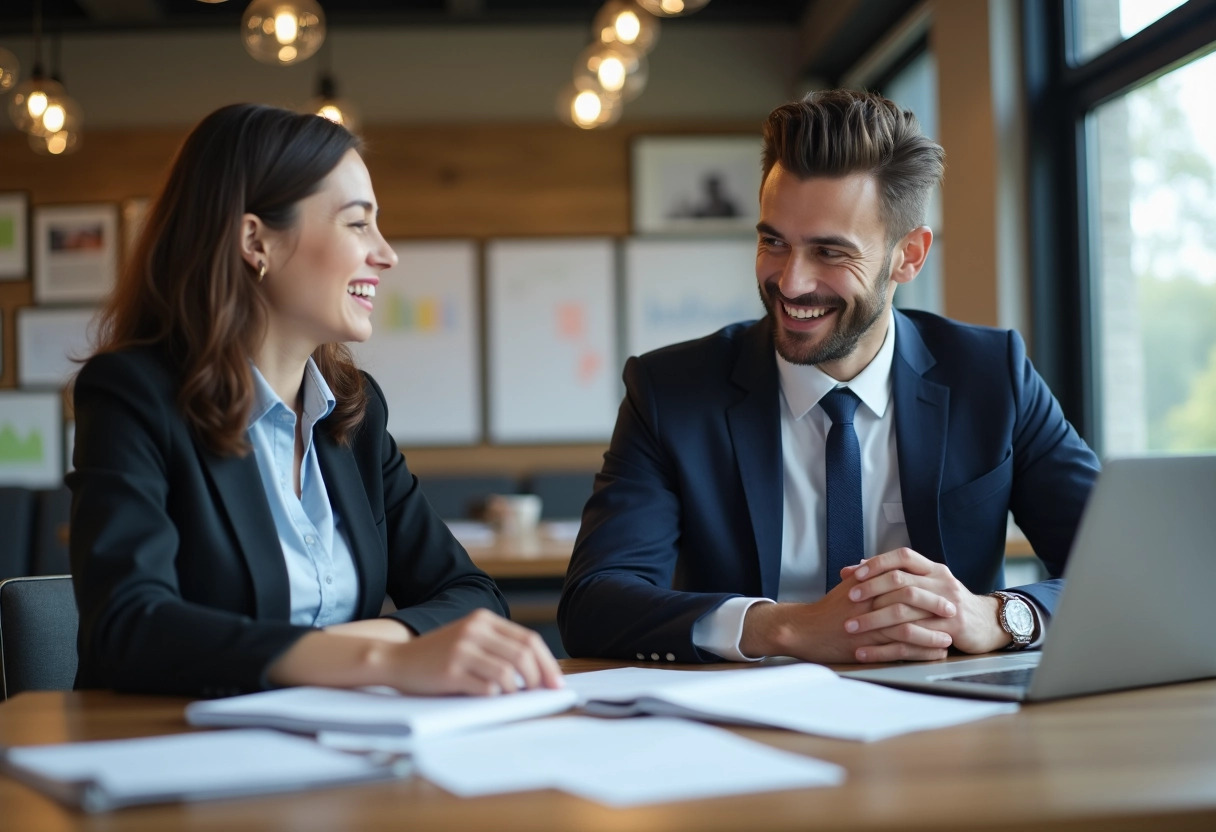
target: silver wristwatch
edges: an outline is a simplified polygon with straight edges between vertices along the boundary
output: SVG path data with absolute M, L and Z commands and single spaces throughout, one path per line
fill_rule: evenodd
M 997 591 L 990 594 L 997 599 L 999 604 L 997 617 L 1001 628 L 1011 636 L 1012 642 L 1009 649 L 1023 649 L 1031 642 L 1035 627 L 1035 619 L 1034 614 L 1028 602 L 1019 596 L 1007 592 Z

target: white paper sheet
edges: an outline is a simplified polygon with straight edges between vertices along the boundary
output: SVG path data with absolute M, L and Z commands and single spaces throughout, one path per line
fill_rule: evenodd
M 418 742 L 415 757 L 419 772 L 440 786 L 462 797 L 554 787 L 614 807 L 787 789 L 838 785 L 844 781 L 846 771 L 837 765 L 755 743 L 722 730 L 679 719 L 657 718 L 611 721 L 581 717 L 521 723 L 455 737 L 443 737 Z
M 297 687 L 223 699 L 195 702 L 186 707 L 186 717 L 191 724 L 228 727 L 257 726 L 309 733 L 328 731 L 421 737 L 558 713 L 572 707 L 578 699 L 573 690 L 533 690 L 493 697 L 438 696 L 405 696 L 387 689 L 345 690 L 314 687 Z
M 783 666 L 707 672 L 683 671 L 643 668 L 623 668 L 567 676 L 567 686 L 581 695 L 587 712 L 617 715 L 649 713 L 780 728 L 839 739 L 874 741 L 910 732 L 945 727 L 1017 711 L 1017 704 L 977 701 L 901 691 L 859 681 L 843 679 L 825 667 L 808 663 Z
M 8 772 L 63 801 L 94 812 L 132 804 L 246 795 L 303 789 L 319 785 L 368 781 L 393 777 L 401 770 L 369 759 L 327 749 L 307 739 L 268 730 L 250 729 L 182 734 L 148 738 L 10 748 L 4 756 Z

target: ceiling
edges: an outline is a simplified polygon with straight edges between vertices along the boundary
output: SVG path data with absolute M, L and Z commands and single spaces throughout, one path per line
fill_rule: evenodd
M 604 0 L 319 0 L 330 26 L 393 25 L 529 25 L 549 23 L 589 23 Z M 237 26 L 247 4 L 246 0 L 206 3 L 197 0 L 41 0 L 45 31 L 81 32 Z M 726 24 L 737 23 L 798 25 L 808 0 L 714 0 L 692 18 L 700 22 Z M 29 34 L 37 0 L 3 0 L 0 4 L 0 34 Z

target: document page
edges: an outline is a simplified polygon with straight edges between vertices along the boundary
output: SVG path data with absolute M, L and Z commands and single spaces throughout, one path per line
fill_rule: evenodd
M 616 721 L 581 716 L 512 724 L 469 734 L 419 741 L 414 752 L 419 772 L 442 788 L 463 797 L 548 788 L 558 789 L 614 807 L 789 789 L 840 785 L 846 777 L 843 767 L 753 742 L 726 731 L 684 720 L 658 717 Z
M 269 727 L 304 733 L 327 731 L 409 736 L 421 736 L 462 730 L 558 713 L 576 704 L 577 694 L 568 689 L 550 690 L 532 690 L 492 697 L 450 696 L 407 696 L 387 688 L 352 690 L 312 687 L 295 687 L 222 699 L 193 702 L 186 709 L 187 720 L 193 725 L 219 727 Z
M 567 676 L 567 686 L 581 695 L 587 713 L 622 716 L 632 713 L 662 714 L 722 722 L 773 727 L 839 739 L 873 741 L 915 731 L 945 727 L 1017 711 L 1017 704 L 975 701 L 901 691 L 867 683 L 843 679 L 825 667 L 808 663 L 782 666 L 706 672 L 639 668 L 622 668 Z
M 308 789 L 319 786 L 389 779 L 403 771 L 396 766 L 324 748 L 311 740 L 269 730 L 249 729 L 182 734 L 147 738 L 6 748 L 2 761 L 6 772 L 60 801 L 94 812 L 136 804 L 239 796 Z

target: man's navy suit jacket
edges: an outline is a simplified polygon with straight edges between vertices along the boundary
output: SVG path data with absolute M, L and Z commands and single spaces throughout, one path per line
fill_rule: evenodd
M 732 596 L 777 598 L 781 565 L 783 500 L 779 381 L 771 323 L 767 317 L 759 322 L 732 325 L 710 336 L 629 359 L 623 372 L 626 389 L 611 444 L 587 506 L 559 607 L 561 634 L 570 655 L 632 659 L 656 655 L 679 662 L 715 661 L 718 657 L 693 646 L 693 623 Z M 960 324 L 928 313 L 896 311 L 892 390 L 902 500 L 912 549 L 948 568 L 971 592 L 984 593 L 1002 587 L 1007 515 L 1010 510 L 1045 565 L 1051 579 L 1019 588 L 1051 612 L 1063 583 L 1059 580 L 1085 503 L 1099 468 L 1096 457 L 1067 421 L 1049 389 L 1026 357 L 1023 341 L 1016 332 Z

